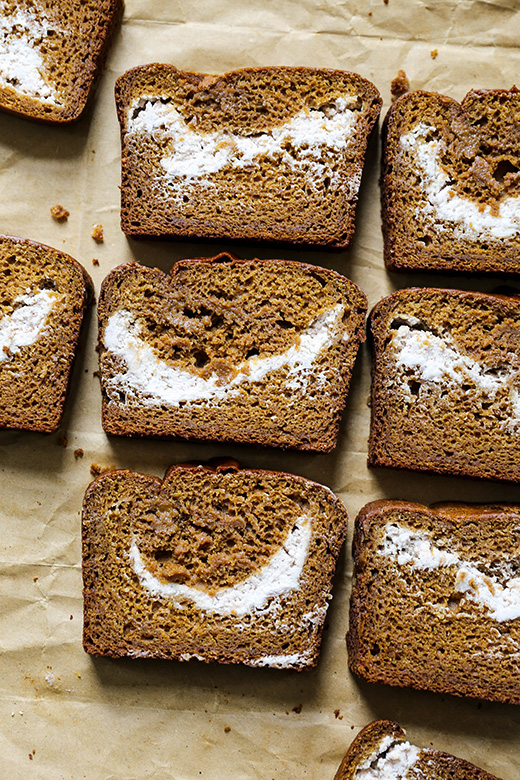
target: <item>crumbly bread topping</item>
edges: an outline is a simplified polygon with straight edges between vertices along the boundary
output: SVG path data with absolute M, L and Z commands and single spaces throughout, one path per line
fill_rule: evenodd
M 383 227 L 385 242 L 385 262 L 390 269 L 444 270 L 518 273 L 520 257 L 520 161 L 518 129 L 520 122 L 520 92 L 513 90 L 483 90 L 470 92 L 460 104 L 445 96 L 420 91 L 407 94 L 392 107 L 386 118 L 382 183 Z
M 66 122 L 77 118 L 84 108 L 88 97 L 100 73 L 114 29 L 123 11 L 123 0 L 87 0 L 81 3 L 74 3 L 68 0 L 58 3 L 47 0 L 20 0 L 0 0 L 0 107 L 30 118 L 52 122 Z
M 186 73 L 165 65 L 150 65 L 127 72 L 116 83 L 116 96 L 122 136 L 122 228 L 128 235 L 172 235 L 258 239 L 346 246 L 353 232 L 354 213 L 368 137 L 380 110 L 380 98 L 373 85 L 353 73 L 302 68 L 263 68 L 235 71 L 222 76 Z
M 451 290 L 412 289 L 400 291 L 382 300 L 371 314 L 374 351 L 372 394 L 372 411 L 369 456 L 370 464 L 516 481 L 520 480 L 518 431 L 520 426 L 520 302 L 517 298 Z
M 399 501 L 377 501 L 364 507 L 356 522 L 354 540 L 355 567 L 349 631 L 347 638 L 350 668 L 366 680 L 506 702 L 520 703 L 520 675 L 516 661 L 520 650 L 520 507 L 516 505 L 484 505 L 441 504 L 431 508 Z
M 406 741 L 404 732 L 397 723 L 389 721 L 375 721 L 364 728 L 355 738 L 336 773 L 335 780 L 497 780 L 499 779 L 464 760 L 431 748 L 419 748 Z
M 83 268 L 69 256 L 41 244 L 0 235 L 0 278 L 3 292 L 0 304 L 0 428 L 17 428 L 47 432 L 56 431 L 61 418 L 83 316 L 92 291 L 92 283 Z
M 281 473 L 239 470 L 227 464 L 215 470 L 202 467 L 174 467 L 163 480 L 129 472 L 110 472 L 94 481 L 85 495 L 83 518 L 83 561 L 85 608 L 84 642 L 86 651 L 102 655 L 212 660 L 282 668 L 303 668 L 316 663 L 336 559 L 346 531 L 346 512 L 330 490 L 304 479 Z
M 338 274 L 302 264 L 267 260 L 242 261 L 225 254 L 212 259 L 177 262 L 169 278 L 160 272 L 133 264 L 119 267 L 104 280 L 99 303 L 100 333 L 100 360 L 103 397 L 103 423 L 107 433 L 181 436 L 243 441 L 320 450 L 333 448 L 355 356 L 363 334 L 365 298 L 356 286 Z

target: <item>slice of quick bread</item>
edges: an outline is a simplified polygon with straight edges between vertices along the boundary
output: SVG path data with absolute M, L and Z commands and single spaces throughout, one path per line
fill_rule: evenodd
M 242 69 L 219 76 L 181 71 L 170 65 L 151 64 L 130 70 L 118 79 L 115 92 L 122 139 L 121 227 L 129 236 L 172 236 L 274 241 L 345 248 L 353 235 L 356 203 L 369 135 L 378 117 L 382 100 L 375 86 L 355 73 L 324 69 L 275 67 Z
M 119 266 L 103 281 L 98 305 L 101 384 L 103 395 L 103 425 L 105 432 L 121 435 L 148 435 L 243 442 L 327 452 L 335 446 L 341 414 L 344 407 L 356 354 L 363 339 L 367 299 L 355 284 L 333 271 L 295 262 L 276 260 L 241 260 L 224 252 L 214 258 L 179 261 L 169 274 L 134 263 Z
M 374 352 L 369 464 L 517 482 L 520 476 L 520 298 L 463 291 L 424 288 L 400 290 L 379 302 L 371 313 L 370 322 Z
M 520 704 L 520 668 L 517 661 L 520 648 L 520 505 L 437 504 L 430 508 L 408 502 L 383 500 L 370 503 L 362 509 L 356 520 L 353 546 L 354 574 L 347 645 L 351 670 L 368 681 L 504 702 Z
M 83 0 L 76 2 L 69 0 L 0 0 L 0 108 L 33 119 L 54 123 L 71 122 L 79 117 L 101 72 L 114 31 L 123 11 L 123 0 Z
M 163 479 L 127 471 L 108 472 L 95 480 L 86 491 L 83 516 L 84 646 L 90 654 L 188 660 L 193 659 L 301 670 L 316 665 L 337 557 L 348 526 L 345 508 L 329 489 L 298 476 L 268 471 L 241 470 L 232 461 L 214 468 L 192 465 L 172 467 Z
M 355 738 L 343 760 L 335 776 L 335 780 L 498 780 L 500 779 L 460 758 L 431 748 L 419 748 L 406 740 L 406 734 L 397 723 L 390 721 L 376 721 L 366 726 Z
M 69 256 L 57 250 L 32 241 L 0 235 L 0 282 L 2 293 L 0 304 L 0 427 L 48 432 L 56 430 L 60 424 L 84 313 L 93 291 L 91 279 L 81 265 Z
M 388 112 L 384 125 L 382 188 L 383 226 L 386 265 L 391 270 L 428 270 L 520 273 L 520 91 L 515 88 L 508 90 L 472 90 L 461 103 L 443 95 L 421 91 L 411 92 L 400 98 Z

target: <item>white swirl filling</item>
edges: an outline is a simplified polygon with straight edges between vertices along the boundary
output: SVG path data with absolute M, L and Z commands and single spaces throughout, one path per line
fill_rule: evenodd
M 452 383 L 460 386 L 469 382 L 479 389 L 485 397 L 492 399 L 507 388 L 507 398 L 511 412 L 510 417 L 504 424 L 508 429 L 515 430 L 520 424 L 520 393 L 517 386 L 520 378 L 520 371 L 517 355 L 510 355 L 512 365 L 508 368 L 504 367 L 496 368 L 484 365 L 459 351 L 449 335 L 441 337 L 429 332 L 413 328 L 414 318 L 409 318 L 410 325 L 402 324 L 393 332 L 392 343 L 395 353 L 396 366 L 413 371 L 415 380 L 438 385 Z M 411 396 L 406 377 L 402 384 L 402 388 L 407 396 Z
M 180 177 L 186 180 L 197 180 L 197 187 L 201 184 L 200 177 L 207 177 L 225 168 L 242 169 L 258 165 L 262 158 L 290 170 L 304 170 L 313 176 L 330 177 L 330 186 L 334 186 L 339 177 L 336 167 L 325 161 L 324 156 L 328 150 L 336 156 L 345 152 L 353 140 L 359 113 L 350 107 L 357 102 L 357 97 L 339 97 L 329 106 L 322 110 L 307 108 L 269 131 L 249 136 L 228 132 L 201 133 L 191 127 L 173 105 L 156 98 L 141 98 L 133 102 L 128 112 L 126 131 L 129 135 L 145 135 L 162 144 L 167 144 L 167 151 L 160 163 L 165 176 L 171 179 Z M 353 192 L 359 187 L 360 176 L 352 179 Z
M 180 583 L 162 581 L 148 570 L 139 550 L 135 536 L 132 540 L 129 555 L 132 567 L 140 582 L 152 595 L 164 598 L 174 603 L 176 607 L 182 609 L 188 601 L 203 611 L 225 615 L 244 615 L 263 608 L 270 601 L 297 588 L 308 552 L 312 532 L 311 521 L 308 516 L 301 516 L 289 532 L 281 547 L 261 569 L 235 585 L 221 588 L 214 592 Z
M 56 90 L 52 83 L 49 72 L 39 48 L 49 32 L 56 32 L 49 29 L 49 24 L 41 12 L 37 16 L 28 10 L 17 9 L 13 14 L 5 3 L 0 3 L 0 86 L 10 87 L 18 92 L 52 105 L 59 105 Z
M 429 534 L 418 532 L 394 523 L 388 523 L 385 527 L 382 547 L 378 550 L 378 554 L 394 559 L 400 567 L 407 565 L 414 569 L 426 571 L 438 568 L 451 567 L 456 569 L 454 592 L 460 593 L 463 598 L 477 606 L 486 609 L 488 617 L 499 622 L 517 620 L 520 616 L 520 577 L 511 577 L 502 584 L 496 577 L 484 574 L 475 563 L 467 562 L 456 553 L 449 552 L 436 546 Z M 504 569 L 509 563 L 504 561 Z
M 136 315 L 127 310 L 120 310 L 111 315 L 105 329 L 104 342 L 107 352 L 124 361 L 125 368 L 106 380 L 106 391 L 113 402 L 119 403 L 119 393 L 138 397 L 145 405 L 154 406 L 166 404 L 175 407 L 182 403 L 224 399 L 240 392 L 241 387 L 262 381 L 268 373 L 288 367 L 286 387 L 305 392 L 318 355 L 339 337 L 344 307 L 339 304 L 331 309 L 320 314 L 299 337 L 299 341 L 283 352 L 265 357 L 252 356 L 235 367 L 236 375 L 226 383 L 215 373 L 206 378 L 184 368 L 175 366 L 157 357 L 154 350 L 142 337 L 142 329 Z M 341 336 L 345 341 L 349 335 L 345 333 Z M 319 381 L 325 381 L 324 376 L 318 376 Z
M 44 289 L 35 293 L 29 292 L 19 296 L 14 301 L 14 310 L 11 314 L 7 314 L 0 318 L 0 362 L 17 353 L 24 347 L 34 344 L 45 330 L 49 316 L 59 297 L 56 292 Z
M 376 750 L 363 762 L 358 765 L 354 775 L 354 780 L 404 780 L 409 770 L 417 761 L 421 753 L 420 749 L 406 741 L 396 741 L 392 736 L 385 736 Z
M 497 213 L 493 212 L 490 206 L 482 203 L 477 203 L 468 196 L 458 194 L 449 176 L 442 166 L 441 158 L 447 148 L 444 141 L 434 136 L 436 128 L 419 122 L 412 130 L 401 137 L 400 142 L 402 149 L 410 154 L 421 175 L 425 200 L 418 209 L 418 216 L 423 214 L 445 222 L 454 223 L 453 236 L 474 241 L 484 237 L 498 240 L 516 237 L 520 232 L 520 198 L 511 196 L 504 198 L 499 204 Z

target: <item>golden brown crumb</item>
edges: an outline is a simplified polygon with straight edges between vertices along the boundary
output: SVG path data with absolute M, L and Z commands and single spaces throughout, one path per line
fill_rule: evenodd
M 433 60 L 434 59 L 436 58 L 438 54 L 438 50 L 436 49 L 435 49 L 431 51 L 430 54 Z
M 409 91 L 410 86 L 409 81 L 406 74 L 404 70 L 399 70 L 397 76 L 392 80 L 391 85 L 391 94 L 393 100 Z
M 94 476 L 98 476 L 99 475 L 115 469 L 115 466 L 102 466 L 95 463 L 91 463 L 90 469 L 90 473 Z
M 99 266 L 99 260 L 97 258 L 93 258 L 92 260 L 92 264 L 95 266 Z
M 53 219 L 57 221 L 66 221 L 69 216 L 69 211 L 61 205 L 56 205 L 50 208 L 50 212 Z
M 27 754 L 29 755 L 29 759 L 32 760 L 33 760 L 33 754 L 31 753 Z
M 74 450 L 74 456 L 76 460 L 83 457 L 84 456 L 84 452 L 82 448 L 78 448 Z
M 300 704 L 292 708 L 292 711 L 296 713 L 296 714 L 300 714 L 304 705 Z
M 57 444 L 65 448 L 68 446 L 68 441 L 66 437 L 64 436 L 60 436 L 57 440 Z
M 99 243 L 102 243 L 104 239 L 103 228 L 103 226 L 99 224 L 95 225 L 93 225 L 92 234 L 91 234 L 93 239 Z
M 369 18 L 370 17 L 372 16 L 372 12 L 370 10 L 368 13 Z
M 92 374 L 95 378 L 96 377 L 100 378 L 100 374 L 99 370 L 96 370 L 92 372 Z
M 33 577 L 33 582 L 34 582 L 38 581 L 38 577 L 36 576 Z
M 339 708 L 334 710 L 334 714 L 336 719 L 343 719 L 343 717 L 344 716 L 340 715 L 340 710 Z
M 229 733 L 231 731 L 231 727 L 229 726 L 225 726 L 224 728 L 224 732 L 227 733 Z

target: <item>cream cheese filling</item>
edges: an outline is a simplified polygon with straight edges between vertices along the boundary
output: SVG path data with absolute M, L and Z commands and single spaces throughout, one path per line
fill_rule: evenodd
M 507 387 L 507 397 L 511 411 L 511 417 L 505 423 L 506 427 L 513 429 L 520 425 L 520 394 L 518 385 L 520 378 L 520 368 L 516 354 L 510 357 L 517 363 L 507 368 L 496 369 L 482 364 L 459 351 L 449 335 L 441 337 L 429 332 L 412 328 L 414 318 L 409 318 L 410 325 L 402 324 L 393 332 L 392 341 L 397 366 L 413 370 L 415 379 L 439 385 L 450 383 L 461 385 L 471 381 L 486 397 L 493 398 Z M 411 397 L 407 378 L 401 383 L 405 393 Z
M 158 98 L 140 98 L 133 102 L 128 112 L 126 132 L 130 135 L 148 135 L 158 142 L 167 144 L 167 153 L 160 160 L 164 175 L 171 179 L 179 177 L 185 180 L 199 180 L 225 168 L 241 169 L 258 165 L 262 158 L 292 170 L 303 169 L 316 176 L 329 176 L 332 184 L 339 177 L 335 167 L 324 161 L 323 156 L 329 150 L 337 156 L 345 151 L 353 139 L 359 112 L 352 110 L 351 106 L 356 103 L 356 97 L 339 97 L 329 106 L 323 110 L 307 108 L 271 130 L 253 135 L 244 135 L 228 132 L 201 133 L 191 127 L 180 112 L 169 102 L 163 102 Z M 354 186 L 360 186 L 357 178 Z
M 516 237 L 520 232 L 520 199 L 516 197 L 507 197 L 500 202 L 497 214 L 493 213 L 489 205 L 476 202 L 469 197 L 458 194 L 449 176 L 442 166 L 441 158 L 446 149 L 445 141 L 431 136 L 437 132 L 436 128 L 420 122 L 409 132 L 402 136 L 400 140 L 401 148 L 410 154 L 422 177 L 422 188 L 426 199 L 418 209 L 418 215 L 424 214 L 441 221 L 453 223 L 455 227 L 453 233 L 455 237 L 471 240 L 490 238 L 498 240 Z
M 461 594 L 463 598 L 477 606 L 486 609 L 488 617 L 498 622 L 517 620 L 520 616 L 520 577 L 511 577 L 502 584 L 496 577 L 484 574 L 475 563 L 466 561 L 456 553 L 448 552 L 436 546 L 429 534 L 412 530 L 395 523 L 389 523 L 385 526 L 383 544 L 378 554 L 395 560 L 399 566 L 407 565 L 414 569 L 426 571 L 452 566 L 456 571 L 454 591 Z M 509 563 L 505 560 L 504 567 Z
M 15 309 L 11 314 L 7 314 L 0 318 L 0 362 L 17 353 L 24 347 L 34 344 L 39 338 L 46 326 L 48 318 L 59 297 L 56 292 L 46 289 L 36 292 L 27 292 L 14 300 Z
M 240 392 L 240 388 L 263 380 L 268 373 L 288 367 L 288 375 L 286 385 L 294 390 L 304 392 L 313 370 L 314 363 L 321 351 L 331 345 L 339 336 L 344 308 L 340 303 L 333 308 L 322 313 L 300 335 L 299 341 L 283 352 L 265 357 L 253 356 L 236 366 L 236 375 L 226 383 L 215 373 L 206 378 L 184 368 L 177 367 L 157 357 L 155 350 L 142 338 L 142 328 L 136 315 L 127 310 L 119 310 L 109 317 L 104 334 L 104 344 L 108 353 L 124 361 L 125 368 L 106 380 L 106 390 L 110 398 L 117 403 L 120 392 L 133 396 L 137 396 L 142 403 L 151 406 L 166 405 L 175 407 L 182 403 L 224 399 Z M 349 334 L 344 333 L 342 338 L 347 339 Z M 320 380 L 325 381 L 323 375 Z
M 297 588 L 308 552 L 312 531 L 310 518 L 304 515 L 298 519 L 288 534 L 281 547 L 261 569 L 235 585 L 218 589 L 213 593 L 204 589 L 173 582 L 163 582 L 148 570 L 139 550 L 135 537 L 132 538 L 129 554 L 132 567 L 139 579 L 141 585 L 153 595 L 167 599 L 181 610 L 189 601 L 201 610 L 222 615 L 244 615 L 264 608 L 267 602 Z
M 417 762 L 421 752 L 419 748 L 406 741 L 396 741 L 394 737 L 388 735 L 382 739 L 379 746 L 365 761 L 359 764 L 354 774 L 354 780 L 405 780 L 409 769 Z
M 52 105 L 60 105 L 56 90 L 51 81 L 51 77 L 39 48 L 43 40 L 47 37 L 49 25 L 41 13 L 37 16 L 27 10 L 18 9 L 13 13 L 7 9 L 7 5 L 0 2 L 0 86 L 9 87 L 27 96 Z

